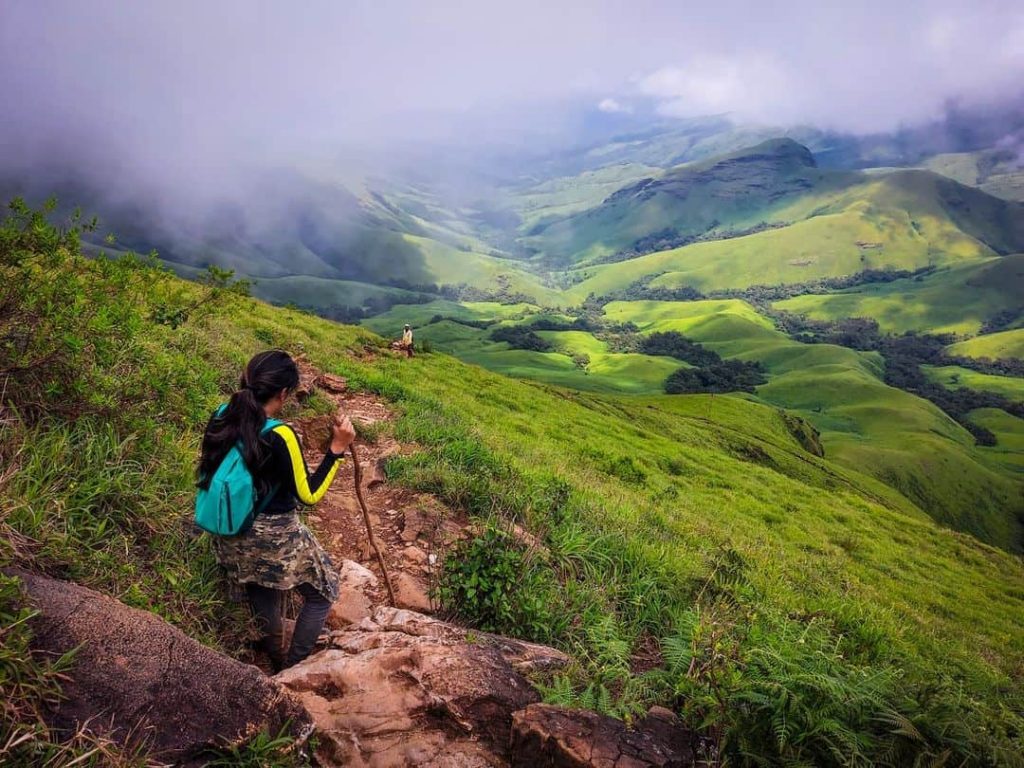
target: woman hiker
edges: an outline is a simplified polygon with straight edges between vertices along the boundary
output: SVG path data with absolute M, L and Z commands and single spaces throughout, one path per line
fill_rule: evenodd
M 277 415 L 299 382 L 298 366 L 286 352 L 276 350 L 259 353 L 248 362 L 239 387 L 223 410 L 212 417 L 205 431 L 198 469 L 199 482 L 211 477 L 230 448 L 240 442 L 241 452 L 254 479 L 257 495 L 256 509 L 266 503 L 248 530 L 234 537 L 214 537 L 217 560 L 225 567 L 236 595 L 243 587 L 263 635 L 261 643 L 276 671 L 299 662 L 311 653 L 338 590 L 338 575 L 330 559 L 309 528 L 298 519 L 297 504 L 314 505 L 324 496 L 356 434 L 349 418 L 338 415 L 333 422 L 329 450 L 313 473 L 308 471 L 296 432 L 289 426 L 282 424 L 260 434 L 267 418 Z M 283 600 L 293 587 L 304 598 L 287 654 L 283 653 Z

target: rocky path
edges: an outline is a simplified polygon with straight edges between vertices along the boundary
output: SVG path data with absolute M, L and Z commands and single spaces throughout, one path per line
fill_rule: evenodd
M 416 451 L 415 446 L 401 445 L 392 436 L 393 413 L 381 399 L 371 394 L 349 391 L 345 379 L 318 371 L 300 360 L 302 380 L 298 391 L 302 400 L 314 391 L 340 408 L 358 424 L 362 435 L 371 435 L 373 439 L 357 438 L 356 445 L 362 471 L 363 493 L 377 540 L 383 553 L 396 595 L 397 607 L 431 614 L 436 607 L 429 598 L 446 548 L 467 532 L 469 525 L 467 518 L 449 509 L 432 496 L 389 486 L 383 468 L 389 456 Z M 389 604 L 376 556 L 371 549 L 355 490 L 354 468 L 350 456 L 326 495 L 306 519 L 341 571 L 343 595 L 329 617 L 328 626 L 337 629 L 371 615 L 374 608 Z M 319 461 L 329 434 L 330 414 L 297 418 L 290 422 L 299 434 L 310 466 Z M 358 564 L 373 574 L 374 579 L 350 563 Z
M 688 738 L 669 711 L 651 715 L 637 731 L 597 714 L 544 707 L 529 677 L 538 672 L 559 670 L 571 662 L 568 656 L 555 649 L 470 630 L 434 618 L 430 595 L 447 548 L 473 530 L 469 521 L 431 496 L 389 486 L 383 468 L 388 457 L 417 450 L 393 439 L 394 414 L 382 400 L 370 394 L 349 391 L 344 379 L 319 372 L 301 361 L 300 401 L 315 392 L 358 422 L 364 439 L 357 440 L 365 501 L 396 592 L 397 606 L 391 607 L 356 497 L 351 460 L 307 520 L 340 569 L 341 589 L 318 653 L 274 678 L 299 700 L 316 724 L 321 764 L 381 768 L 416 765 L 426 768 L 496 768 L 526 766 L 625 768 L 685 766 L 694 764 Z M 290 420 L 303 441 L 308 463 L 318 462 L 329 436 L 330 413 Z

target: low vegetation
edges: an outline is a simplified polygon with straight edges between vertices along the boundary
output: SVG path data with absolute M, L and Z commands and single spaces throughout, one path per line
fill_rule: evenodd
M 305 353 L 311 362 L 389 400 L 398 413 L 395 436 L 422 449 L 388 461 L 391 481 L 427 492 L 481 520 L 481 533 L 446 560 L 442 592 L 447 608 L 473 622 L 560 646 L 575 660 L 565 674 L 541 681 L 550 699 L 632 718 L 654 702 L 672 706 L 708 740 L 710 757 L 736 764 L 906 765 L 910 764 L 1021 765 L 1022 742 L 1021 559 L 939 527 L 879 482 L 809 451 L 777 409 L 736 396 L 622 397 L 588 394 L 510 380 L 440 354 L 392 358 L 379 336 L 225 291 L 175 328 L 154 317 L 157 306 L 190 306 L 210 288 L 182 282 L 142 259 L 83 259 L 74 232 L 47 225 L 45 214 L 16 207 L 0 230 L 3 315 L 0 505 L 3 560 L 81 582 L 157 612 L 202 641 L 233 651 L 244 623 L 222 594 L 208 543 L 186 525 L 198 432 L 251 353 L 270 344 Z M 12 581 L 2 589 L 4 697 L 23 749 L 73 751 L 81 765 L 92 746 L 59 744 L 38 720 L 48 683 L 29 691 L 12 687 L 40 675 L 25 647 L 24 611 Z M 261 755 L 274 739 L 268 734 L 239 758 Z M 537 545 L 526 548 L 514 534 L 513 523 L 529 531 Z M 45 323 L 45 333 L 19 322 L 30 315 Z

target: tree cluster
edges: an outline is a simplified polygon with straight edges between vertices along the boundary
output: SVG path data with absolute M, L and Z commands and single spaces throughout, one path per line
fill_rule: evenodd
M 981 327 L 979 332 L 982 334 L 994 333 L 1012 328 L 1024 315 L 1024 307 L 1013 308 L 998 312 L 985 320 Z
M 491 340 L 508 343 L 510 347 L 523 350 L 543 352 L 551 351 L 552 345 L 529 328 L 525 326 L 512 325 L 496 328 L 490 335 Z
M 928 266 L 913 270 L 868 269 L 849 275 L 837 277 L 825 277 L 803 282 L 772 285 L 756 285 L 741 289 L 726 289 L 709 292 L 706 298 L 738 298 L 746 300 L 760 309 L 771 303 L 807 294 L 824 294 L 868 284 L 887 283 L 902 279 L 922 279 L 936 270 L 935 266 Z
M 660 356 L 669 356 L 695 366 L 709 366 L 722 361 L 721 357 L 716 353 L 674 331 L 653 333 L 642 338 L 639 344 L 639 351 L 649 355 Z
M 446 320 L 461 325 L 477 329 L 486 329 L 495 323 L 491 320 L 477 320 L 455 317 L 457 316 L 448 316 L 440 314 L 436 314 L 430 318 L 427 324 L 432 325 Z
M 760 363 L 735 360 L 721 360 L 708 366 L 697 368 L 681 368 L 670 374 L 665 383 L 665 392 L 669 394 L 698 393 L 724 393 L 740 391 L 753 392 L 756 386 L 765 383 L 766 377 Z
M 665 382 L 665 391 L 669 394 L 694 393 L 722 393 L 738 391 L 753 392 L 755 387 L 766 382 L 765 373 L 760 363 L 735 360 L 724 360 L 716 353 L 676 332 L 660 332 L 638 339 L 638 351 L 651 355 L 672 357 L 695 366 L 691 368 L 681 368 L 671 374 Z

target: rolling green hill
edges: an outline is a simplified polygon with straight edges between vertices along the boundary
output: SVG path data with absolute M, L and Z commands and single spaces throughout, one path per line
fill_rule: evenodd
M 847 242 L 847 252 L 878 265 L 895 266 L 910 259 L 930 263 L 991 252 L 1006 253 L 1024 249 L 1024 205 L 999 199 L 936 174 L 923 171 L 896 171 L 878 176 L 818 169 L 809 150 L 793 141 L 781 138 L 710 160 L 681 167 L 623 188 L 597 206 L 546 226 L 527 240 L 549 258 L 564 263 L 585 263 L 621 252 L 657 250 L 660 243 L 732 235 L 760 227 L 805 223 L 813 217 L 851 212 L 863 229 Z M 788 250 L 789 261 L 814 263 L 814 251 L 833 252 L 837 244 L 811 232 L 765 240 L 764 247 Z M 794 242 L 804 242 L 804 248 L 793 250 Z
M 809 150 L 793 141 L 783 139 L 771 141 L 718 158 L 682 167 L 619 189 L 597 207 L 547 225 L 531 240 L 548 258 L 563 262 L 583 262 L 628 249 L 638 240 L 661 233 L 668 237 L 697 236 L 716 229 L 744 228 L 765 220 L 774 220 L 773 212 L 791 198 L 832 180 L 834 174 L 819 171 Z
M 775 308 L 807 315 L 813 319 L 830 320 L 846 317 L 869 317 L 877 320 L 883 330 L 892 332 L 927 331 L 942 333 L 976 334 L 986 319 L 1002 311 L 1021 309 L 1024 292 L 1024 253 L 1010 256 L 990 258 L 949 267 L 921 277 L 859 287 L 825 295 L 809 294 L 774 303 Z M 1011 330 L 1010 335 L 996 340 L 993 350 L 1001 348 L 1012 353 L 1014 334 Z M 977 349 L 984 349 L 987 343 L 980 339 L 965 343 Z
M 829 344 L 803 344 L 789 339 L 742 301 L 703 302 L 613 302 L 605 307 L 610 320 L 635 322 L 643 332 L 676 330 L 727 357 L 761 362 L 769 372 L 769 381 L 757 389 L 759 399 L 797 411 L 819 429 L 828 457 L 889 484 L 937 520 L 1014 550 L 1024 550 L 1024 488 L 1019 479 L 1004 475 L 1000 462 L 994 462 L 986 449 L 975 447 L 971 434 L 932 404 L 881 382 L 882 363 L 877 353 L 864 353 Z
M 927 159 L 923 167 L 949 177 L 966 185 L 975 186 L 994 196 L 1010 200 L 1024 201 L 1024 174 L 1017 152 L 1010 149 L 997 149 L 972 152 L 948 153 L 936 155 Z
M 831 455 L 817 456 L 800 441 L 801 421 L 774 406 L 733 395 L 654 397 L 584 393 L 500 376 L 439 353 L 394 357 L 373 333 L 176 279 L 140 262 L 82 259 L 72 234 L 46 229 L 37 219 L 17 217 L 0 229 L 1 308 L 37 318 L 5 357 L 0 450 L 7 468 L 0 484 L 0 553 L 4 561 L 70 578 L 160 613 L 189 633 L 231 648 L 238 619 L 219 594 L 210 543 L 182 526 L 194 488 L 191 470 L 202 426 L 251 354 L 270 345 L 304 351 L 310 362 L 388 400 L 398 415 L 393 434 L 418 450 L 388 460 L 389 483 L 426 492 L 485 524 L 525 526 L 540 542 L 521 566 L 497 576 L 509 611 L 500 628 L 565 648 L 577 659 L 566 674 L 543 682 L 550 700 L 636 715 L 657 702 L 677 709 L 689 727 L 712 737 L 731 761 L 838 763 L 850 755 L 865 764 L 906 765 L 944 755 L 958 763 L 1019 765 L 1022 751 L 1024 575 L 1020 558 L 938 525 L 879 482 Z M 874 375 L 878 360 L 849 350 L 787 342 L 742 302 L 712 302 L 682 309 L 622 302 L 609 313 L 682 325 L 709 345 L 766 360 L 778 395 L 811 414 L 833 386 L 849 410 L 834 421 L 855 423 L 865 408 L 881 424 L 911 405 L 889 397 Z M 3 656 L 18 681 L 14 728 L 36 744 L 57 736 L 33 730 L 32 709 L 53 692 L 32 689 L 30 657 Z M 939 441 L 958 442 L 954 429 L 920 407 L 916 414 Z M 4 634 L 23 633 L 11 589 L 4 588 Z M 943 457 L 920 451 L 935 479 L 955 468 Z M 521 545 L 500 535 L 486 557 L 501 558 Z M 164 321 L 173 308 L 196 306 L 204 307 L 178 325 Z M 577 335 L 559 335 L 559 348 L 599 347 Z M 773 712 L 785 717 L 785 734 L 771 727 Z M 715 660 L 704 672 L 691 659 Z
M 1011 358 L 1024 359 L 1024 327 L 983 335 L 951 345 L 948 349 L 951 354 L 961 355 L 978 358 L 985 357 L 996 359 L 1003 358 Z

